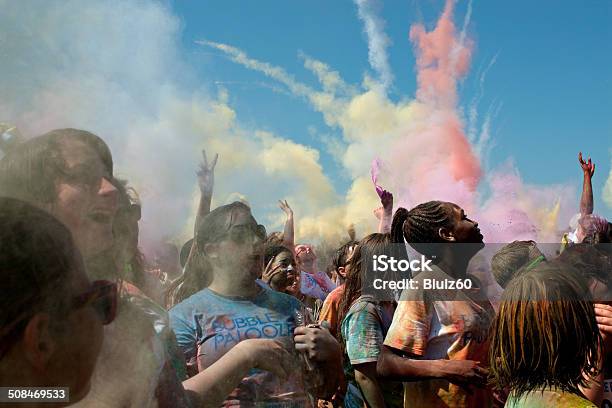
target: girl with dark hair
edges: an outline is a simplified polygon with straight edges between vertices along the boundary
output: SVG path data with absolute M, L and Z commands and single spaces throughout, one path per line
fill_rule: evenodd
M 542 263 L 527 273 L 520 275 L 510 282 L 503 294 L 499 312 L 492 325 L 491 344 L 489 357 L 490 371 L 493 382 L 499 389 L 510 389 L 506 407 L 592 407 L 596 406 L 585 398 L 579 388 L 588 388 L 589 383 L 599 372 L 600 351 L 602 342 L 589 292 L 584 280 L 571 267 L 557 263 Z
M 494 311 L 489 301 L 478 296 L 474 286 L 463 291 L 457 283 L 467 284 L 475 282 L 467 274 L 467 266 L 470 260 L 483 246 L 483 237 L 478 228 L 478 224 L 467 217 L 464 210 L 452 203 L 432 201 L 417 206 L 409 211 L 400 207 L 396 212 L 392 224 L 393 242 L 406 242 L 430 261 L 430 267 L 418 273 L 413 281 L 413 289 L 405 289 L 395 312 L 392 324 L 387 334 L 378 364 L 378 375 L 405 381 L 404 407 L 484 407 L 492 405 L 492 394 L 485 388 L 487 371 L 481 364 L 485 360 L 488 349 L 488 330 Z M 427 290 L 426 282 L 454 282 L 456 289 Z
M 344 288 L 344 284 L 346 277 L 346 268 L 349 260 L 358 242 L 351 240 L 343 245 L 337 250 L 332 258 L 332 266 L 337 277 L 336 282 L 339 286 L 334 289 L 326 298 L 322 306 L 321 311 L 318 317 L 319 322 L 327 321 L 330 326 L 330 330 L 333 335 L 337 337 L 337 329 L 340 322 L 338 319 L 340 304 Z
M 91 378 L 104 337 L 103 325 L 114 321 L 117 291 L 112 282 L 90 282 L 85 273 L 82 259 L 67 228 L 46 212 L 22 201 L 4 197 L 0 197 L 0 305 L 0 383 L 4 387 L 68 387 L 70 392 L 55 390 L 56 398 L 61 396 L 60 392 L 73 403 L 82 399 L 89 391 Z M 49 402 L 44 403 L 27 406 L 43 406 Z
M 58 129 L 27 141 L 14 147 L 0 162 L 0 192 L 4 195 L 22 199 L 46 210 L 55 216 L 69 228 L 84 258 L 88 262 L 98 257 L 104 257 L 106 252 L 110 250 L 113 243 L 112 223 L 117 209 L 117 190 L 113 183 L 113 162 L 109 149 L 102 139 L 90 132 L 74 129 Z
M 170 324 L 176 334 L 179 345 L 192 372 L 207 371 L 212 364 L 250 339 L 259 339 L 263 342 L 268 342 L 270 348 L 287 346 L 293 336 L 296 350 L 306 353 L 313 363 L 321 366 L 315 373 L 322 374 L 332 373 L 338 367 L 340 358 L 338 345 L 328 331 L 319 327 L 299 327 L 292 333 L 295 326 L 295 316 L 302 308 L 300 302 L 292 296 L 262 287 L 255 282 L 263 268 L 265 228 L 254 219 L 248 206 L 239 201 L 217 208 L 202 219 L 195 237 L 195 249 L 191 261 L 198 263 L 188 267 L 173 289 L 170 299 L 175 306 L 170 310 Z M 225 400 L 224 405 L 250 405 L 273 406 L 287 404 L 294 406 L 311 406 L 306 391 L 305 380 L 297 360 L 291 357 L 284 362 L 268 358 L 265 370 L 275 365 L 280 367 L 281 363 L 287 367 L 288 378 L 284 378 L 277 373 L 255 369 L 249 372 Z M 313 390 L 322 396 L 335 390 L 338 381 L 331 374 L 322 390 Z
M 375 233 L 367 236 L 360 241 L 348 263 L 345 283 L 339 313 L 340 327 L 336 329 L 344 346 L 345 354 L 345 375 L 348 381 L 348 387 L 344 403 L 345 408 L 378 407 L 397 407 L 402 405 L 403 395 L 401 383 L 379 380 L 376 373 L 376 363 L 380 354 L 385 336 L 391 324 L 396 304 L 390 293 L 380 293 L 372 294 L 373 276 L 367 273 L 368 263 L 373 255 L 388 254 L 392 252 L 389 234 Z M 399 276 L 383 276 L 387 280 L 399 280 Z M 375 277 L 384 278 L 379 271 Z
M 262 275 L 261 281 L 272 289 L 284 293 L 291 294 L 290 290 L 296 280 L 298 271 L 292 251 L 285 246 L 279 245 L 274 246 L 268 246 L 265 251 L 264 260 L 266 267 Z

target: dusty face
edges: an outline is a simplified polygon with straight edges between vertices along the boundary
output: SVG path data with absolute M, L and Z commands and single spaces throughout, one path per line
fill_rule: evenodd
M 254 280 L 261 276 L 263 269 L 265 233 L 257 223 L 249 211 L 240 211 L 234 216 L 233 223 L 221 241 L 218 243 L 215 256 L 218 257 L 216 261 L 224 270 L 227 275 L 226 278 L 236 280 L 237 283 L 246 280 Z
M 95 150 L 82 142 L 78 141 L 71 141 L 62 143 L 62 155 L 66 164 L 65 175 L 56 182 L 57 199 L 50 209 L 53 214 L 69 228 L 77 245 L 85 259 L 89 258 L 110 248 L 113 242 L 113 221 L 117 208 L 118 192 L 111 182 L 112 176 Z
M 456 243 L 483 243 L 483 236 L 478 227 L 478 223 L 468 218 L 464 210 L 460 207 L 452 203 L 448 203 L 453 221 L 452 232 Z
M 280 272 L 271 279 L 270 286 L 279 291 L 289 293 L 297 277 L 297 272 L 298 274 L 296 263 L 292 254 L 290 251 L 284 251 L 275 256 L 271 266 L 272 270 L 279 268 Z
M 308 248 L 308 249 L 301 251 L 297 253 L 297 262 L 299 269 L 309 273 L 313 274 L 317 272 L 317 258 L 315 254 L 312 250 Z

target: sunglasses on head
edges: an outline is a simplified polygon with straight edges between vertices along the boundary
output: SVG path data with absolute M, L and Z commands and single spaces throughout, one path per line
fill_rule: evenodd
M 117 310 L 117 284 L 113 282 L 104 280 L 93 281 L 90 289 L 84 293 L 74 297 L 71 308 L 76 309 L 88 306 L 92 306 L 99 316 L 104 325 L 110 324 L 115 319 Z

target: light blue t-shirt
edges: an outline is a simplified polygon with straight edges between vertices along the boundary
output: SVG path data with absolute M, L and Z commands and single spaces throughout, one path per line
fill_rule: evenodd
M 200 291 L 174 307 L 169 311 L 170 325 L 176 335 L 177 340 L 188 364 L 197 365 L 202 369 L 209 367 L 240 341 L 251 338 L 283 339 L 292 345 L 292 334 L 295 326 L 294 314 L 302 305 L 295 297 L 269 289 L 264 288 L 253 298 L 233 297 L 223 296 L 208 289 Z M 263 406 L 309 406 L 305 392 L 300 368 L 296 361 L 296 366 L 292 376 L 286 381 L 282 382 L 270 372 L 254 369 L 243 380 L 225 401 L 224 406 L 251 406 L 255 404 Z

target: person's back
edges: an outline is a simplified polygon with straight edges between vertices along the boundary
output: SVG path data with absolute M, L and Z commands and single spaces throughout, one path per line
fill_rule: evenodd
M 542 263 L 511 281 L 503 294 L 499 311 L 493 323 L 489 359 L 492 383 L 499 389 L 509 391 L 506 407 L 553 407 L 567 408 L 596 406 L 585 398 L 583 390 L 592 389 L 594 379 L 601 371 L 599 358 L 603 345 L 586 281 L 572 268 L 559 262 Z
M 506 402 L 505 407 L 508 408 L 547 408 L 551 407 L 562 408 L 597 408 L 597 406 L 587 399 L 577 395 L 557 389 L 551 389 L 547 390 L 535 390 L 524 394 L 520 397 L 510 396 Z

